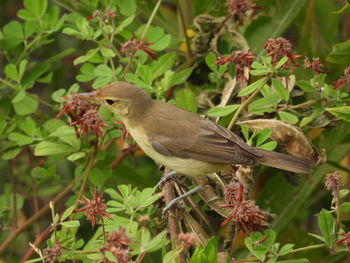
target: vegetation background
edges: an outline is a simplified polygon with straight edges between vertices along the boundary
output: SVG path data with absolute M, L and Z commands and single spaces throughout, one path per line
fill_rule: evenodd
M 348 196 L 350 168 L 349 97 L 350 65 L 350 4 L 348 0 L 258 0 L 254 1 L 194 0 L 1 0 L 0 19 L 0 157 L 0 262 L 193 262 L 230 262 L 228 255 L 233 250 L 234 262 L 347 262 L 350 245 L 350 205 Z M 327 160 L 322 159 L 311 175 L 295 176 L 267 167 L 255 169 L 240 181 L 249 192 L 244 197 L 256 200 L 257 207 L 252 203 L 246 220 L 233 212 L 225 214 L 238 223 L 219 226 L 225 218 L 212 210 L 221 211 L 218 204 L 225 204 L 225 191 L 211 182 L 212 195 L 194 196 L 195 205 L 186 203 L 187 209 L 177 211 L 175 223 L 170 214 L 162 218 L 163 198 L 173 186 L 180 193 L 195 183 L 183 177 L 180 183 L 167 182 L 162 191 L 154 188 L 163 172 L 127 138 L 122 125 L 106 110 L 72 97 L 72 93 L 96 89 L 116 80 L 134 83 L 153 95 L 157 99 L 173 103 L 199 114 L 206 114 L 224 126 L 231 126 L 237 121 L 260 120 L 233 128 L 250 144 L 272 150 L 278 145 L 278 150 L 319 159 L 326 154 Z M 267 221 L 271 229 L 264 232 L 241 231 L 252 222 L 261 228 Z M 270 49 L 266 42 L 281 37 L 290 40 L 287 44 Z M 229 185 L 231 177 L 223 174 L 222 181 Z M 210 204 L 209 197 L 219 198 L 217 204 Z M 240 50 L 246 54 L 240 57 L 234 52 Z M 328 181 L 325 188 L 324 179 L 327 174 Z

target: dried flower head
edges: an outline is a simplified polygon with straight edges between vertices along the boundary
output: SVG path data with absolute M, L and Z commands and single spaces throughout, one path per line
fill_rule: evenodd
M 227 2 L 228 10 L 229 14 L 233 16 L 236 21 L 237 19 L 238 24 L 241 25 L 242 25 L 246 16 L 248 10 L 255 9 L 255 7 L 251 4 L 250 0 L 228 0 Z
M 232 205 L 243 200 L 243 194 L 244 188 L 243 190 L 243 185 L 236 181 L 237 182 L 232 182 L 224 187 L 224 196 L 226 204 L 231 205 Z
M 152 43 L 147 43 L 143 41 L 145 40 L 138 40 L 134 37 L 133 37 L 130 39 L 121 46 L 120 51 L 122 54 L 126 54 L 128 56 L 133 56 L 138 50 L 142 50 L 148 54 L 152 59 L 156 59 L 156 52 L 152 50 L 147 46 L 152 45 Z
M 61 245 L 59 241 L 57 241 L 55 245 L 51 248 L 45 248 L 43 251 L 44 261 L 47 262 L 52 262 L 56 260 L 62 253 L 62 249 Z
M 220 206 L 223 207 L 228 207 L 232 208 L 231 215 L 220 225 L 222 226 L 226 224 L 231 220 L 235 220 L 237 225 L 241 229 L 245 232 L 258 231 L 264 230 L 264 229 L 268 228 L 268 224 L 266 223 L 267 219 L 266 217 L 257 205 L 255 205 L 255 202 L 251 200 L 243 200 L 245 201 L 235 203 L 237 204 L 232 205 Z
M 87 137 L 89 133 L 90 133 L 94 134 L 96 138 L 102 137 L 104 131 L 104 127 L 108 126 L 103 120 L 99 113 L 94 109 L 89 109 L 84 113 L 80 119 L 71 123 L 71 126 L 80 128 L 80 132 L 77 135 L 78 138 L 85 134 Z
M 334 88 L 337 89 L 341 88 L 344 85 L 348 84 L 350 89 L 350 66 L 348 66 L 344 71 L 344 75 L 340 78 L 334 82 Z
M 218 59 L 215 63 L 216 65 L 220 65 L 228 63 L 234 63 L 236 66 L 236 74 L 238 79 L 242 82 L 248 82 L 250 77 L 250 74 L 248 78 L 245 77 L 244 72 L 245 68 L 246 68 L 251 71 L 251 66 L 256 57 L 254 57 L 255 54 L 251 52 L 238 51 L 234 51 L 231 55 L 219 58 Z
M 303 68 L 309 68 L 313 70 L 314 72 L 319 73 L 327 73 L 327 72 L 324 68 L 323 64 L 320 62 L 319 58 L 313 58 L 312 61 L 307 57 L 304 60 Z
M 139 222 L 144 225 L 148 223 L 149 221 L 150 223 L 150 217 L 148 215 L 144 215 L 142 216 L 138 219 L 138 223 Z
M 98 10 L 96 10 L 92 15 L 86 18 L 87 21 L 88 19 L 88 21 L 93 19 L 94 18 L 98 17 L 102 17 L 102 19 L 107 19 L 108 22 L 108 18 L 109 18 L 113 19 L 116 15 L 116 11 L 112 10 L 105 10 L 103 13 Z
M 107 127 L 107 124 L 103 122 L 102 118 L 97 111 L 99 107 L 99 105 L 91 102 L 78 96 L 77 94 L 72 94 L 70 98 L 64 97 L 67 101 L 64 107 L 56 116 L 56 118 L 60 118 L 65 113 L 71 118 L 71 122 L 70 126 L 73 126 L 76 132 L 77 139 L 80 138 L 84 133 L 86 136 L 90 133 L 94 134 L 97 138 L 102 136 L 104 129 L 102 128 Z
M 337 171 L 333 173 L 328 173 L 325 178 L 325 186 L 328 190 L 332 191 L 332 195 L 334 196 L 338 196 L 340 190 L 341 180 L 341 176 L 339 172 Z
M 180 244 L 181 248 L 182 247 L 188 248 L 196 246 L 197 242 L 197 239 L 194 233 L 180 233 L 178 236 L 178 240 Z
M 289 61 L 282 66 L 287 69 L 289 65 L 290 67 L 290 62 L 293 66 L 297 66 L 296 62 L 295 64 L 295 59 L 301 58 L 303 56 L 296 55 L 298 56 L 293 56 L 292 51 L 293 46 L 291 42 L 288 40 L 284 38 L 280 38 L 276 39 L 270 39 L 265 43 L 264 48 L 267 52 L 267 55 L 272 57 L 272 64 L 274 65 L 280 61 L 284 56 L 288 57 Z
M 85 205 L 84 207 L 80 209 L 76 209 L 75 212 L 84 212 L 90 221 L 92 226 L 96 226 L 95 225 L 97 221 L 97 218 L 100 218 L 103 224 L 103 217 L 107 217 L 112 220 L 113 220 L 110 214 L 106 212 L 107 206 L 104 202 L 103 199 L 104 193 L 103 191 L 99 196 L 95 188 L 94 190 L 93 198 L 94 199 L 90 200 L 84 196 L 83 197 L 84 201 L 78 200 L 77 202 L 80 204 Z
M 110 252 L 115 258 L 116 259 L 118 263 L 127 263 L 131 262 L 131 257 L 130 253 L 131 249 L 128 244 L 132 241 L 131 240 L 126 234 L 124 229 L 120 228 L 116 231 L 114 231 L 110 233 L 107 241 L 105 247 L 100 250 L 100 252 L 104 255 L 106 251 Z M 110 262 L 105 256 L 104 261 L 109 263 Z
M 337 245 L 338 244 L 342 243 L 348 250 L 350 254 L 350 234 L 349 232 L 347 233 L 340 233 L 338 234 L 344 238 L 342 238 L 336 241 Z
M 232 208 L 231 213 L 229 217 L 225 221 L 221 223 L 221 227 L 225 225 L 232 220 L 236 221 L 237 227 L 245 232 L 249 231 L 259 231 L 267 228 L 268 224 L 266 223 L 267 219 L 263 212 L 261 211 L 259 207 L 255 205 L 254 201 L 250 200 L 244 200 L 244 189 L 243 185 L 238 182 L 234 182 L 227 186 L 226 186 L 224 191 L 226 204 L 224 205 L 220 205 L 220 207 L 225 208 Z

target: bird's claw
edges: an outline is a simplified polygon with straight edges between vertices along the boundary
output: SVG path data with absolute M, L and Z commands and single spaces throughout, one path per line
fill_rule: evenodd
M 178 173 L 176 171 L 172 171 L 168 173 L 165 173 L 163 177 L 160 180 L 155 187 L 157 188 L 161 186 L 163 183 L 171 178 Z
M 185 207 L 178 202 L 181 200 L 174 199 L 170 201 L 164 208 L 162 212 L 162 216 L 163 218 L 166 217 L 166 216 L 170 209 L 174 208 L 175 205 L 178 208 L 182 209 Z

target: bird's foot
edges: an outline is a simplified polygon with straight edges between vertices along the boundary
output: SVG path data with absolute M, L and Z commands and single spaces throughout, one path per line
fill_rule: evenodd
M 176 171 L 172 171 L 168 173 L 165 173 L 155 187 L 157 188 L 161 186 L 164 182 L 170 179 L 175 175 L 178 173 Z
M 179 205 L 179 203 L 178 202 L 182 200 L 188 196 L 189 196 L 197 192 L 203 188 L 202 186 L 197 186 L 195 187 L 189 191 L 174 199 L 169 202 L 163 210 L 162 213 L 163 218 L 169 210 L 169 209 L 174 207 L 175 205 Z

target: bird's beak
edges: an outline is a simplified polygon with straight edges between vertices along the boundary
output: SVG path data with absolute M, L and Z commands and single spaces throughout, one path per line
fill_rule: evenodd
M 83 99 L 95 99 L 94 92 L 88 92 L 84 93 L 78 93 L 77 96 Z

